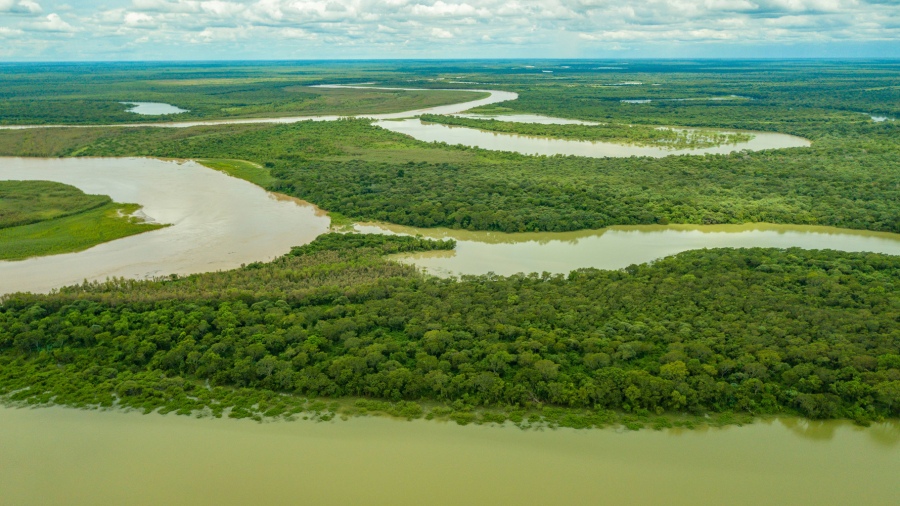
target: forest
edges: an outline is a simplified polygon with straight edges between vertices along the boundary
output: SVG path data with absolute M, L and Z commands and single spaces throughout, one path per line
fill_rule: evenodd
M 510 421 L 521 427 L 628 427 L 739 423 L 759 415 L 800 415 L 815 419 L 848 418 L 863 424 L 900 415 L 900 256 L 793 249 L 701 249 L 615 271 L 576 269 L 567 275 L 529 274 L 440 279 L 383 258 L 390 253 L 453 249 L 454 244 L 413 237 L 327 234 L 273 261 L 252 263 L 235 270 L 146 280 L 114 279 L 66 287 L 49 294 L 10 293 L 0 298 L 0 397 L 13 404 L 132 408 L 195 415 L 261 419 L 302 416 L 320 419 L 378 412 L 398 417 L 450 419 L 462 424 Z M 602 134 L 564 125 L 520 125 L 442 116 L 423 119 L 492 130 L 575 139 L 598 134 L 649 142 L 658 125 L 777 132 L 810 138 L 811 147 L 717 155 L 615 158 L 542 157 L 417 141 L 360 119 L 278 125 L 253 124 L 163 128 L 150 126 L 0 130 L 0 156 L 145 156 L 199 160 L 207 166 L 308 201 L 351 220 L 372 220 L 417 226 L 512 232 L 593 229 L 612 225 L 753 223 L 811 224 L 900 233 L 900 124 L 890 120 L 875 122 L 869 114 L 900 118 L 897 63 L 861 62 L 622 62 L 497 61 L 365 63 L 344 74 L 340 64 L 278 64 L 234 67 L 189 64 L 176 68 L 102 66 L 96 74 L 51 64 L 39 74 L 14 68 L 0 79 L 8 93 L 32 92 L 0 113 L 3 122 L 66 123 L 69 112 L 122 100 L 154 100 L 178 105 L 205 119 L 325 109 L 323 99 L 285 99 L 285 93 L 320 93 L 287 87 L 336 82 L 447 89 L 477 87 L 515 91 L 520 99 L 477 109 L 484 114 L 529 113 L 614 124 Z M 127 117 L 109 111 L 84 116 L 84 122 L 123 122 Z M 41 79 L 59 112 L 39 104 Z M 112 84 L 100 97 L 83 95 L 103 81 Z M 423 105 L 426 93 L 397 99 Z M 166 86 L 184 91 L 185 101 L 176 101 Z M 385 105 L 372 96 L 372 111 Z M 139 76 L 122 86 L 123 75 Z
M 810 147 L 719 155 L 628 158 L 539 157 L 422 142 L 374 126 L 364 119 L 329 122 L 303 122 L 287 125 L 243 125 L 207 126 L 182 129 L 147 128 L 48 129 L 0 131 L 0 155 L 57 156 L 152 156 L 168 158 L 224 158 L 249 160 L 267 168 L 275 179 L 266 187 L 313 202 L 322 208 L 359 220 L 377 220 L 415 226 L 441 226 L 474 230 L 521 231 L 565 231 L 619 225 L 680 223 L 717 224 L 760 222 L 822 225 L 900 233 L 900 124 L 860 122 L 830 127 L 841 132 L 824 136 Z
M 589 426 L 617 421 L 610 413 L 624 413 L 650 422 L 667 413 L 799 414 L 813 418 L 847 417 L 862 422 L 900 415 L 900 257 L 808 250 L 742 249 L 698 250 L 618 271 L 580 269 L 564 275 L 466 276 L 461 279 L 438 279 L 380 257 L 389 252 L 452 248 L 453 244 L 406 237 L 329 234 L 270 263 L 251 264 L 237 270 L 147 281 L 119 280 L 71 286 L 51 295 L 5 295 L 0 313 L 0 391 L 18 402 L 131 407 L 223 416 L 276 416 L 308 408 L 306 400 L 353 398 L 412 417 L 424 416 L 423 405 L 432 406 L 432 414 L 462 421 L 497 421 L 499 414 L 548 413 L 553 420 Z M 495 409 L 480 415 L 478 407 Z

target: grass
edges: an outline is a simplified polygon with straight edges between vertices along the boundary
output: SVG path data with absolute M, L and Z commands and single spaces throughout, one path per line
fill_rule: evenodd
M 86 194 L 74 186 L 48 181 L 0 181 L 0 229 L 30 224 L 76 214 L 108 204 L 112 200 L 107 196 Z
M 207 167 L 247 181 L 261 187 L 266 188 L 277 181 L 271 174 L 269 169 L 256 163 L 243 160 L 227 159 L 201 159 L 196 161 Z
M 30 224 L 0 229 L 0 260 L 20 260 L 36 256 L 42 256 L 81 251 L 102 243 L 148 231 L 159 229 L 167 225 L 143 223 L 137 217 L 129 216 L 141 207 L 136 204 L 120 204 L 111 202 L 98 208 L 72 215 Z

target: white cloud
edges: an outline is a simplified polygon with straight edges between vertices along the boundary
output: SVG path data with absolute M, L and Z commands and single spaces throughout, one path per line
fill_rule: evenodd
M 33 15 L 40 14 L 43 10 L 40 4 L 32 0 L 0 0 L 0 13 L 19 14 Z
M 0 38 L 6 38 L 17 37 L 23 34 L 23 30 L 5 27 L 0 27 Z
M 495 48 L 521 49 L 519 55 L 590 55 L 596 49 L 611 49 L 615 43 L 622 49 L 700 43 L 748 45 L 827 41 L 900 41 L 900 11 L 897 0 L 105 0 L 109 5 L 100 8 L 95 0 L 39 0 L 47 10 L 55 12 L 37 23 L 5 23 L 2 16 L 40 13 L 41 6 L 33 0 L 0 0 L 0 25 L 22 30 L 23 40 L 52 40 L 52 32 L 80 31 L 80 39 L 99 48 L 106 44 L 126 45 L 136 41 L 164 43 L 174 57 L 181 57 L 179 45 L 202 44 L 212 41 L 241 41 L 240 50 L 252 50 L 260 57 L 319 57 L 327 49 L 329 57 L 403 56 L 389 51 L 401 47 L 411 55 L 436 55 L 431 41 L 442 39 L 441 55 L 491 57 Z M 270 51 L 284 40 L 307 39 L 300 54 L 296 44 L 281 44 L 292 52 L 277 56 Z M 62 1 L 72 6 L 72 10 L 63 11 Z M 56 12 L 65 12 L 64 21 Z
M 430 33 L 431 33 L 432 37 L 442 39 L 450 39 L 454 37 L 450 31 L 440 28 L 435 27 L 431 29 Z
M 77 31 L 77 29 L 64 20 L 56 13 L 51 13 L 45 17 L 42 21 L 31 24 L 32 29 L 37 31 L 69 33 Z

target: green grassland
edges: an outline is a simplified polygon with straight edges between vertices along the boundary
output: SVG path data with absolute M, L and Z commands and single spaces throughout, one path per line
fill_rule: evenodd
M 112 203 L 108 196 L 86 194 L 73 186 L 47 181 L 0 181 L 0 229 L 24 225 L 85 212 Z
M 256 163 L 242 160 L 220 159 L 199 159 L 198 162 L 207 167 L 250 182 L 264 188 L 267 188 L 279 180 L 272 176 L 269 169 Z
M 160 228 L 165 225 L 144 223 L 131 215 L 141 207 L 137 205 L 114 203 L 109 197 L 100 195 L 87 195 L 72 186 L 46 181 L 0 181 L 0 221 L 4 226 L 0 227 L 0 260 L 20 260 L 31 257 L 81 251 L 101 243 Z

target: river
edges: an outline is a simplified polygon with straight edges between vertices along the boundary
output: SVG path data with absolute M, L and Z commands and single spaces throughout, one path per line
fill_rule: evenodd
M 568 155 L 594 157 L 615 157 L 644 156 L 659 157 L 677 155 L 723 154 L 743 150 L 779 149 L 811 146 L 810 141 L 796 136 L 767 132 L 748 132 L 753 135 L 749 141 L 704 148 L 688 149 L 672 149 L 664 147 L 630 145 L 604 142 L 577 141 L 491 132 L 463 127 L 423 123 L 415 117 L 423 114 L 458 115 L 478 118 L 483 116 L 461 114 L 474 108 L 518 99 L 518 93 L 495 90 L 469 89 L 465 90 L 453 90 L 489 94 L 485 98 L 459 103 L 394 113 L 357 115 L 375 120 L 378 126 L 427 142 L 443 142 L 500 151 L 512 151 L 535 155 Z M 302 121 L 333 121 L 347 116 L 326 115 L 322 116 L 305 116 L 164 122 L 152 123 L 130 123 L 107 125 L 84 125 L 77 128 L 105 126 L 129 128 L 149 126 L 175 128 L 216 125 L 271 123 L 275 124 L 294 123 Z M 496 116 L 498 120 L 530 123 L 553 124 L 593 124 L 588 122 L 528 114 Z M 422 88 L 399 88 L 353 85 L 317 85 L 324 88 L 353 88 L 416 91 Z M 0 129 L 60 128 L 72 125 L 6 125 Z M 155 103 L 156 107 L 169 105 Z
M 323 115 L 321 116 L 294 116 L 280 117 L 185 121 L 160 122 L 148 123 L 122 123 L 103 125 L 0 125 L 0 130 L 6 129 L 11 130 L 41 128 L 81 128 L 114 127 L 130 128 L 143 127 L 185 128 L 199 126 L 238 124 L 279 124 L 294 123 L 304 121 L 334 121 L 349 115 Z M 424 114 L 456 114 L 473 108 L 518 99 L 518 94 L 511 92 L 491 90 L 454 90 L 453 91 L 480 93 L 488 93 L 487 97 L 464 102 L 394 113 L 356 115 L 351 117 L 370 118 L 376 120 L 389 120 L 414 117 Z M 362 86 L 334 85 L 320 85 L 316 87 L 335 88 L 363 88 L 393 90 L 422 90 L 418 88 L 393 88 Z
M 422 505 L 495 504 L 500 505 L 695 504 L 896 505 L 900 458 L 900 426 L 893 422 L 864 429 L 842 422 L 809 422 L 793 419 L 717 429 L 621 432 L 612 429 L 523 431 L 513 427 L 461 426 L 450 423 L 363 418 L 325 423 L 300 421 L 267 423 L 55 408 L 35 409 L 0 408 L 0 503 L 14 505 L 68 504 L 191 505 L 201 504 Z
M 0 158 L 0 179 L 49 180 L 70 184 L 88 193 L 108 195 L 118 202 L 137 203 L 143 206 L 142 213 L 150 220 L 172 226 L 108 242 L 80 252 L 33 258 L 20 261 L 0 261 L 0 294 L 16 291 L 45 292 L 57 287 L 117 276 L 138 279 L 175 273 L 186 274 L 236 268 L 243 263 L 268 260 L 287 253 L 292 246 L 308 243 L 327 230 L 330 222 L 326 214 L 311 204 L 287 197 L 273 194 L 247 182 L 204 167 L 194 162 L 179 162 L 140 158 L 75 158 L 53 159 L 29 158 Z
M 381 223 L 363 223 L 356 226 L 358 232 L 416 235 L 437 239 L 451 238 L 457 241 L 455 250 L 393 255 L 393 259 L 417 265 L 432 274 L 441 276 L 494 273 L 502 275 L 536 272 L 567 273 L 576 268 L 618 269 L 694 249 L 707 248 L 745 248 L 749 247 L 827 249 L 900 255 L 900 234 L 843 229 L 823 226 L 785 225 L 763 223 L 735 225 L 671 225 L 615 226 L 604 229 L 566 232 L 511 233 L 457 230 L 442 228 L 420 228 Z
M 471 128 L 432 123 L 424 123 L 418 119 L 406 119 L 398 121 L 385 120 L 377 121 L 376 125 L 391 131 L 408 135 L 418 140 L 428 142 L 445 142 L 452 145 L 458 144 L 497 151 L 509 151 L 532 155 L 565 155 L 589 157 L 627 157 L 634 156 L 661 157 L 677 155 L 725 154 L 737 151 L 748 150 L 753 151 L 802 147 L 808 147 L 812 144 L 806 139 L 785 134 L 766 132 L 748 132 L 753 136 L 747 141 L 703 148 L 673 149 L 661 146 L 646 146 L 604 142 L 568 140 L 485 131 Z M 521 115 L 520 122 L 549 123 L 545 118 Z
M 329 229 L 329 217 L 309 203 L 267 192 L 247 182 L 204 167 L 196 163 L 137 158 L 66 158 L 60 159 L 0 158 L 0 179 L 42 179 L 70 184 L 90 193 L 109 195 L 116 201 L 142 204 L 142 213 L 151 220 L 173 226 L 113 241 L 80 252 L 14 261 L 0 261 L 0 294 L 18 291 L 46 292 L 57 287 L 116 276 L 139 279 L 170 274 L 186 274 L 235 268 L 246 263 L 269 260 L 288 252 L 292 246 L 306 244 Z M 900 234 L 795 225 L 760 224 L 704 226 L 681 225 L 616 227 L 600 230 L 512 234 L 441 229 L 420 229 L 381 223 L 356 225 L 356 230 L 366 233 L 395 233 L 457 239 L 457 250 L 399 256 L 400 261 L 413 263 L 437 275 L 533 272 L 565 273 L 580 267 L 615 269 L 692 249 L 715 247 L 797 247 L 900 254 Z

